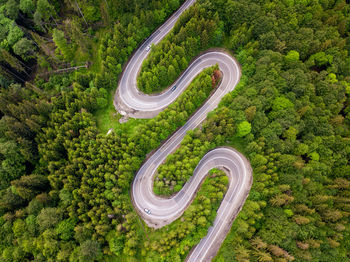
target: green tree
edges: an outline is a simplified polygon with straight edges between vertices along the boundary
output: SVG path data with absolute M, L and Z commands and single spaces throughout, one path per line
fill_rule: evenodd
M 13 224 L 12 230 L 13 230 L 14 235 L 18 238 L 22 236 L 26 231 L 26 225 L 24 221 L 20 219 L 17 219 Z
M 9 45 L 12 46 L 22 38 L 24 34 L 22 30 L 13 22 L 10 27 L 9 30 L 8 37 L 7 35 L 7 40 Z
M 11 181 L 20 177 L 25 174 L 25 167 L 24 163 L 25 163 L 23 156 L 19 153 L 19 149 L 15 142 L 11 141 L 0 142 L 0 155 L 2 159 L 0 167 L 0 189 L 4 189 L 9 185 Z
M 237 136 L 239 137 L 243 137 L 250 133 L 251 131 L 251 124 L 249 122 L 245 121 L 244 121 L 240 123 L 239 123 L 237 127 Z
M 1 192 L 0 207 L 1 209 L 7 211 L 13 211 L 22 206 L 25 204 L 25 201 L 16 194 L 13 192 L 11 188 L 7 188 L 9 189 L 4 190 Z
M 16 1 L 17 0 L 8 0 L 6 3 L 6 13 L 8 17 L 14 20 L 18 19 L 17 18 L 19 9 L 18 4 Z
M 27 14 L 31 14 L 32 15 L 34 13 L 35 9 L 35 5 L 33 1 L 34 0 L 20 0 L 20 2 L 19 7 L 22 12 Z
M 11 183 L 15 188 L 18 195 L 25 199 L 30 200 L 38 194 L 43 192 L 47 190 L 49 186 L 49 182 L 46 176 L 31 174 L 33 175 L 26 176 L 22 176 L 20 179 L 12 181 Z
M 310 61 L 312 61 L 315 65 L 320 67 L 330 65 L 333 61 L 333 56 L 324 52 L 318 52 L 310 57 Z
M 36 48 L 33 42 L 33 41 L 27 39 L 27 38 L 23 38 L 14 44 L 13 49 L 14 53 L 21 57 L 25 61 L 30 59 L 33 58 L 34 58 L 34 52 Z
M 287 98 L 283 97 L 277 97 L 273 102 L 272 108 L 274 111 L 278 111 L 283 110 L 285 109 L 294 107 L 293 103 Z
M 294 50 L 290 50 L 292 51 L 289 51 L 287 55 L 285 57 L 285 61 L 288 63 L 296 62 L 300 60 L 299 59 L 300 56 L 298 52 Z
M 9 52 L 2 48 L 0 48 L 0 61 L 6 62 L 8 64 L 13 68 L 19 72 L 25 72 L 25 68 L 24 68 L 19 60 L 14 56 L 9 53 Z
M 102 254 L 99 243 L 95 241 L 91 240 L 88 240 L 81 244 L 81 245 L 79 249 L 79 261 L 85 262 L 98 260 L 101 258 Z
M 34 14 L 34 21 L 36 25 L 40 26 L 40 28 L 42 28 L 43 22 L 48 22 L 50 18 L 52 18 L 55 13 L 54 7 L 46 0 L 38 0 L 36 6 L 36 10 Z
M 90 5 L 84 5 L 82 9 L 82 11 L 87 22 L 92 22 L 92 23 L 97 21 L 101 19 L 100 9 L 98 7 Z
M 40 13 L 42 18 L 44 21 L 48 21 L 51 16 L 55 14 L 54 7 L 46 0 L 38 0 L 37 3 L 37 5 L 36 12 Z
M 37 217 L 37 222 L 40 227 L 40 230 L 43 231 L 51 227 L 53 227 L 60 222 L 61 218 L 61 213 L 58 209 L 49 207 L 41 210 Z
M 168 70 L 168 78 L 174 80 L 175 80 L 176 76 L 176 71 L 173 65 L 169 65 Z
M 55 28 L 53 31 L 53 39 L 56 45 L 61 52 L 65 59 L 69 61 L 73 58 L 73 55 L 69 47 L 68 46 L 67 41 L 64 35 L 64 32 L 59 30 Z
M 70 218 L 62 221 L 57 225 L 56 230 L 57 234 L 59 235 L 62 240 L 67 241 L 73 238 L 74 234 L 74 228 L 76 224 L 76 222 L 74 219 Z

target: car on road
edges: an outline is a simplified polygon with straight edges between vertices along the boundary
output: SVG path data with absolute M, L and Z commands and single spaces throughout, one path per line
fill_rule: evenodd
M 144 210 L 147 214 L 151 214 L 151 211 L 149 209 L 145 208 Z
M 171 89 L 171 91 L 174 91 L 177 87 L 175 84 Z
M 148 45 L 145 50 L 148 52 L 151 48 L 151 45 Z

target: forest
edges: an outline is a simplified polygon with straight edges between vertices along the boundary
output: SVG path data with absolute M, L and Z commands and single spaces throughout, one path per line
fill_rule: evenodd
M 112 101 L 121 72 L 134 50 L 185 1 L 175 0 L 83 0 L 67 1 L 45 0 L 0 0 L 0 226 L 0 261 L 183 261 L 192 248 L 205 236 L 227 187 L 227 177 L 220 169 L 211 170 L 190 206 L 178 220 L 159 230 L 148 228 L 133 209 L 130 194 L 133 177 L 147 156 L 178 128 L 201 106 L 220 80 L 217 76 L 220 69 L 216 66 L 203 70 L 175 102 L 153 119 L 138 121 L 132 119 L 120 125 Z M 159 168 L 154 183 L 154 193 L 166 197 L 178 192 L 190 177 L 202 156 L 216 146 L 233 146 L 248 158 L 253 168 L 254 181 L 249 196 L 214 261 L 346 261 L 350 256 L 350 156 L 350 2 L 343 0 L 259 0 L 197 0 L 193 6 L 183 13 L 170 34 L 151 50 L 142 67 L 137 83 L 140 90 L 146 93 L 157 93 L 168 87 L 198 54 L 210 48 L 223 48 L 239 61 L 242 71 L 242 78 L 234 91 L 225 96 L 216 110 L 210 113 L 201 127 L 187 133 L 181 145 Z M 106 136 L 106 127 L 113 124 L 114 131 Z

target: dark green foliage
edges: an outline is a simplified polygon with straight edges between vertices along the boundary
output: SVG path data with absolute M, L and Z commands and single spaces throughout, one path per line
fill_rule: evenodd
M 0 107 L 0 111 L 3 116 L 0 121 L 2 127 L 0 130 L 1 135 L 8 140 L 12 140 L 20 145 L 20 152 L 26 161 L 33 163 L 37 158 L 37 152 L 36 143 L 34 139 L 36 135 L 44 125 L 45 126 L 49 116 L 51 106 L 47 101 L 39 99 L 37 93 L 18 85 L 12 85 L 7 89 L 2 89 L 0 92 L 0 99 L 1 103 Z
M 117 84 L 118 75 L 122 72 L 122 67 L 134 49 L 158 26 L 159 26 L 164 19 L 171 14 L 174 9 L 178 6 L 180 1 L 172 1 L 170 9 L 168 1 L 153 1 L 143 5 L 143 8 L 135 9 L 135 16 L 132 17 L 132 23 L 130 23 L 130 17 L 126 16 L 121 19 L 120 23 L 115 24 L 112 33 L 106 34 L 102 37 L 99 51 L 102 59 L 102 72 L 98 74 L 95 80 L 96 87 L 106 87 L 106 85 L 110 86 L 114 88 Z M 133 8 L 127 4 L 128 7 L 123 7 L 114 11 L 117 12 L 124 9 Z M 119 6 L 123 1 L 119 1 L 115 6 Z M 138 7 L 137 3 L 134 7 Z
M 175 80 L 182 71 L 186 69 L 191 59 L 201 51 L 211 46 L 216 46 L 221 43 L 217 39 L 221 37 L 223 33 L 217 14 L 214 17 L 199 5 L 195 5 L 185 12 L 175 26 L 173 31 L 158 45 L 153 48 L 149 56 L 143 63 L 138 81 L 138 88 L 145 93 L 152 93 L 161 91 Z
M 35 46 L 33 42 L 34 41 L 29 40 L 26 38 L 22 38 L 13 45 L 13 50 L 15 54 L 21 57 L 25 61 L 30 59 L 34 57 Z
M 116 87 L 119 74 L 133 50 L 180 5 L 180 1 L 53 1 L 5 1 L 0 12 L 0 111 L 0 215 L 0 261 L 85 261 L 132 258 L 138 261 L 181 260 L 207 231 L 226 186 L 225 176 L 212 177 L 204 182 L 198 196 L 181 220 L 158 231 L 143 228 L 133 209 L 129 196 L 131 182 L 146 155 L 186 121 L 211 92 L 213 68 L 205 70 L 175 103 L 152 120 L 145 121 L 125 132 L 122 128 L 107 136 L 98 133 L 94 113 L 107 105 L 109 90 Z M 209 47 L 221 46 L 231 49 L 241 64 L 243 76 L 235 91 L 225 96 L 218 109 L 211 113 L 199 129 L 189 132 L 180 146 L 159 169 L 155 183 L 155 193 L 168 195 L 177 192 L 190 177 L 201 156 L 215 146 L 230 145 L 236 147 L 248 157 L 254 170 L 254 181 L 250 195 L 216 259 L 222 261 L 344 261 L 350 256 L 349 201 L 349 183 L 350 59 L 348 55 L 350 21 L 347 1 L 243 1 L 199 0 L 179 20 L 172 33 L 152 50 L 142 69 L 138 86 L 147 92 L 159 91 L 171 83 L 195 56 Z M 62 61 L 75 63 L 95 59 L 90 69 L 70 74 L 54 74 L 47 81 L 38 75 L 34 85 L 10 85 L 21 81 L 9 72 L 27 80 L 38 53 L 40 58 L 39 68 L 57 69 L 62 67 Z M 58 48 L 54 53 L 54 44 L 48 40 L 53 35 Z
M 63 55 L 65 59 L 66 60 L 70 61 L 73 57 L 72 56 L 71 49 L 68 48 L 67 41 L 65 37 L 63 32 L 59 30 L 55 29 L 53 31 L 53 40 L 60 51 Z
M 16 193 L 22 198 L 28 200 L 30 200 L 38 194 L 47 190 L 49 186 L 49 182 L 47 178 L 45 176 L 39 175 L 30 175 L 28 176 L 22 176 L 20 179 L 12 181 L 11 183 L 15 189 Z
M 1 142 L 0 147 L 1 160 L 0 173 L 1 189 L 8 187 L 11 181 L 15 179 L 20 178 L 25 172 L 24 160 L 23 156 L 19 152 L 18 147 L 15 142 L 10 140 L 11 141 Z
M 35 10 L 35 5 L 33 1 L 34 0 L 20 0 L 19 9 L 24 13 L 28 14 L 32 14 Z
M 15 193 L 13 191 L 11 188 L 8 188 L 4 190 L 1 190 L 1 198 L 0 209 L 2 213 L 9 211 L 13 211 L 21 207 L 25 204 L 25 201 Z

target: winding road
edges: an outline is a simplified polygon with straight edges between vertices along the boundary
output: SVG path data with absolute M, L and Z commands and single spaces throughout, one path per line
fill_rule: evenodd
M 187 131 L 198 127 L 205 119 L 208 113 L 217 107 L 222 97 L 233 90 L 239 81 L 241 74 L 239 65 L 231 55 L 223 51 L 208 51 L 194 60 L 175 83 L 177 87 L 174 91 L 170 87 L 164 92 L 157 95 L 145 95 L 137 89 L 136 79 L 141 68 L 142 63 L 149 53 L 145 48 L 151 44 L 156 44 L 168 34 L 175 24 L 179 16 L 196 1 L 188 0 L 160 27 L 142 44 L 129 61 L 122 75 L 114 100 L 115 107 L 121 114 L 136 118 L 153 118 L 176 99 L 199 73 L 205 68 L 218 64 L 223 74 L 222 80 L 219 86 L 202 107 L 198 109 L 184 125 L 161 145 L 147 160 L 138 171 L 134 179 L 131 193 L 135 209 L 149 226 L 155 228 L 160 228 L 172 222 L 181 216 L 193 199 L 198 188 L 210 169 L 217 167 L 222 168 L 229 178 L 229 186 L 217 212 L 216 218 L 206 237 L 201 240 L 199 244 L 194 247 L 186 259 L 188 261 L 210 261 L 216 254 L 226 236 L 229 231 L 234 219 L 241 209 L 249 193 L 252 182 L 252 169 L 246 158 L 235 149 L 226 147 L 217 148 L 208 152 L 200 161 L 191 178 L 177 194 L 170 198 L 162 198 L 153 194 L 153 184 L 154 176 L 159 165 L 165 161 L 166 157 L 174 151 L 180 144 Z M 150 214 L 144 210 L 151 210 Z

